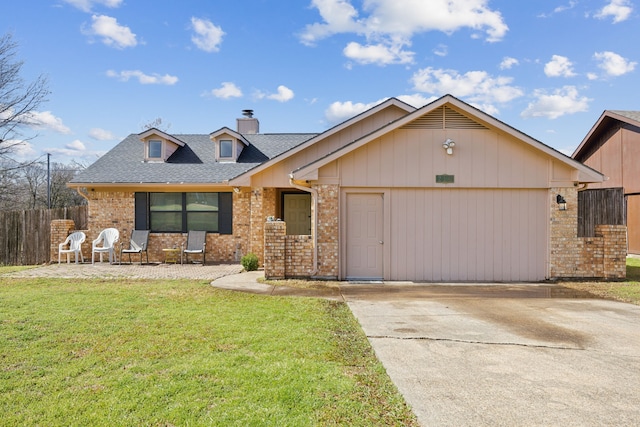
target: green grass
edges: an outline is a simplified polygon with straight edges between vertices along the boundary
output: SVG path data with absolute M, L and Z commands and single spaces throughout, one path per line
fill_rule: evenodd
M 316 299 L 266 297 L 217 290 L 200 281 L 116 281 L 48 279 L 3 279 L 0 285 L 0 424 L 7 426 L 40 425 L 84 426 L 88 425 L 215 426 L 417 425 L 415 418 L 377 360 L 358 324 L 344 303 Z

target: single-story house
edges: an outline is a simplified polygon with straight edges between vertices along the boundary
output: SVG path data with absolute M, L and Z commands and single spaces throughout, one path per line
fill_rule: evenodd
M 602 172 L 610 178 L 603 182 L 590 184 L 589 188 L 595 189 L 612 188 L 622 188 L 624 196 L 623 207 L 625 211 L 628 231 L 628 253 L 640 254 L 640 165 L 637 160 L 640 156 L 640 111 L 627 111 L 605 110 L 590 130 L 573 154 L 573 158 Z
M 577 238 L 577 192 L 586 184 L 603 183 L 604 175 L 536 140 L 449 94 L 419 109 L 392 98 L 320 134 L 260 134 L 258 121 L 248 109 L 233 130 L 225 126 L 207 135 L 171 134 L 155 129 L 129 136 L 69 183 L 89 200 L 88 241 L 106 227 L 116 227 L 126 235 L 130 229 L 150 229 L 149 257 L 161 262 L 164 249 L 181 245 L 188 230 L 207 230 L 207 261 L 234 262 L 249 251 L 259 256 L 268 277 L 313 277 L 346 280 L 485 281 L 536 281 L 564 277 L 624 277 L 626 230 L 620 226 L 601 227 L 596 238 Z

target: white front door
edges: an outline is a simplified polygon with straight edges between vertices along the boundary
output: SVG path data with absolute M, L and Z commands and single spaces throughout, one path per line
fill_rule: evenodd
M 383 236 L 384 224 L 383 211 L 384 201 L 383 194 L 373 193 L 350 193 L 346 195 L 347 207 L 346 248 L 346 279 L 351 280 L 357 279 L 372 280 L 381 280 L 383 276 Z

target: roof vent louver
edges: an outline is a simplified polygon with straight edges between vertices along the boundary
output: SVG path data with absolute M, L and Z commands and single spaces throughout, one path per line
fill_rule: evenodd
M 487 129 L 487 127 L 467 117 L 461 113 L 448 107 L 444 106 L 432 111 L 403 126 L 402 129 Z

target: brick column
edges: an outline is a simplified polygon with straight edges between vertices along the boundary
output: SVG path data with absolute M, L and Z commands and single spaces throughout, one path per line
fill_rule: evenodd
M 73 220 L 67 219 L 59 219 L 57 220 L 52 220 L 50 227 L 50 262 L 57 261 L 58 257 L 58 250 L 59 244 L 64 242 L 67 237 L 71 232 L 75 230 L 75 224 Z
M 338 274 L 339 252 L 339 195 L 340 193 L 338 185 L 327 185 L 314 186 L 318 192 L 318 222 L 317 226 L 318 240 L 318 270 L 315 276 L 326 278 L 337 278 Z
M 264 273 L 266 279 L 284 279 L 286 274 L 285 267 L 285 257 L 286 223 L 282 221 L 267 221 L 264 226 Z
M 626 276 L 626 257 L 627 245 L 626 226 L 622 225 L 596 225 L 595 230 L 596 236 L 602 236 L 603 242 L 603 277 L 610 279 L 624 279 Z

